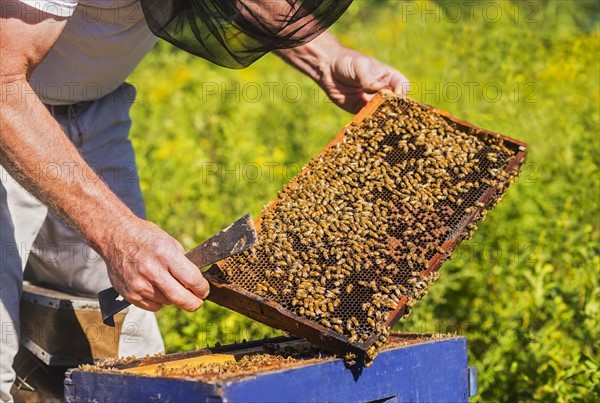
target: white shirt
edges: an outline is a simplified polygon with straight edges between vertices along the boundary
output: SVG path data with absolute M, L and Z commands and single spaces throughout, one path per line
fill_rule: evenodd
M 47 56 L 35 70 L 29 82 L 43 102 L 50 104 L 67 104 L 97 99 L 109 93 L 121 84 L 155 43 L 157 38 L 150 31 L 146 23 L 139 0 L 94 0 L 30 1 L 20 0 L 31 7 L 55 15 L 69 18 L 64 30 Z

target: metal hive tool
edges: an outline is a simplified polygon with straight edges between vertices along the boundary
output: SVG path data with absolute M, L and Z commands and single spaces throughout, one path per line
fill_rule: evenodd
M 261 322 L 305 338 L 325 349 L 368 364 L 386 341 L 389 329 L 403 316 L 407 315 L 415 302 L 427 293 L 427 288 L 438 276 L 438 270 L 462 240 L 471 236 L 476 224 L 501 197 L 518 174 L 526 154 L 526 144 L 455 119 L 447 113 L 414 101 L 401 99 L 391 94 L 378 94 L 279 194 L 277 199 L 266 206 L 257 222 L 259 242 L 254 248 L 211 267 L 206 274 L 212 283 L 211 300 Z

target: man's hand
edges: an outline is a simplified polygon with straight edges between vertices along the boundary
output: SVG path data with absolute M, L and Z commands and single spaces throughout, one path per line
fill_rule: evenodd
M 185 257 L 183 248 L 178 242 L 156 226 L 137 217 L 108 187 L 81 156 L 34 92 L 26 79 L 50 50 L 66 25 L 66 18 L 54 16 L 34 9 L 16 0 L 5 0 L 0 8 L 0 134 L 0 164 L 27 190 L 57 213 L 87 240 L 90 245 L 106 260 L 110 279 L 117 291 L 135 305 L 147 310 L 158 310 L 161 305 L 173 303 L 187 310 L 196 310 L 208 293 L 208 284 L 198 269 Z M 39 166 L 73 167 L 68 175 L 60 175 L 51 182 L 39 173 Z M 121 224 L 115 227 L 115 221 Z
M 285 60 L 314 79 L 324 90 L 332 101 L 349 112 L 356 113 L 381 89 L 388 89 L 405 97 L 410 85 L 406 77 L 395 69 L 357 51 L 344 47 L 330 34 L 326 32 L 307 44 L 296 48 L 281 50 L 275 52 Z
M 331 58 L 330 66 L 319 83 L 333 102 L 349 112 L 356 113 L 373 97 L 376 92 L 382 89 L 388 89 L 402 96 L 406 96 L 409 87 L 409 83 L 405 76 L 396 70 L 373 58 L 351 49 L 340 47 Z
M 103 255 L 108 267 L 109 278 L 114 287 L 126 300 L 143 309 L 157 311 L 163 305 L 174 304 L 188 311 L 194 311 L 200 307 L 209 292 L 209 285 L 197 267 L 184 256 L 184 249 L 181 244 L 158 227 L 150 222 L 136 218 L 121 225 L 114 229 L 107 248 Z

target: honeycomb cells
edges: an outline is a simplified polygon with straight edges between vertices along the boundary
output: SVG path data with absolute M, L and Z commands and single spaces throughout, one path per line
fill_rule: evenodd
M 307 165 L 299 175 L 279 192 L 278 198 L 264 209 L 258 226 L 259 240 L 257 245 L 244 253 L 230 258 L 220 265 L 224 281 L 238 285 L 261 298 L 276 302 L 288 311 L 340 334 L 351 344 L 371 342 L 366 356 L 373 358 L 378 348 L 385 342 L 390 323 L 399 313 L 398 308 L 403 306 L 409 311 L 415 301 L 426 295 L 428 286 L 438 277 L 437 269 L 460 240 L 472 235 L 476 223 L 503 193 L 518 171 L 506 173 L 504 169 L 517 152 L 505 146 L 503 140 L 487 132 L 462 131 L 428 106 L 387 95 L 385 101 L 360 123 L 348 126 L 341 140 L 334 143 Z M 483 204 L 482 198 L 491 187 L 497 188 L 489 203 Z

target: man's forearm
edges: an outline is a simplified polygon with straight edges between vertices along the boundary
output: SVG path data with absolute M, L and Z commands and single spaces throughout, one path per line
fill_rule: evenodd
M 409 86 L 409 82 L 399 71 L 355 50 L 342 46 L 332 34 L 325 32 L 305 45 L 294 48 L 278 50 L 275 53 L 317 82 L 333 102 L 347 111 L 353 113 L 358 112 L 374 95 L 378 91 L 385 89 L 391 90 L 400 95 L 405 96 Z
M 66 18 L 36 11 L 16 0 L 6 0 L 12 7 L 0 7 L 0 118 L 0 162 L 13 177 L 31 193 L 58 213 L 104 258 L 111 283 L 124 298 L 143 309 L 158 310 L 162 305 L 172 303 L 190 311 L 198 309 L 208 294 L 209 286 L 196 266 L 185 257 L 182 245 L 154 224 L 136 217 L 92 170 L 33 92 L 26 79 L 50 51 L 67 23 Z M 63 172 L 51 180 L 41 177 L 38 171 L 50 165 L 62 168 Z M 16 13 L 7 13 L 14 9 Z
M 38 98 L 32 95 L 33 91 L 23 76 L 10 82 L 3 81 L 2 85 L 6 88 L 10 86 L 21 89 L 15 92 L 4 91 L 0 113 L 0 163 L 27 190 L 58 213 L 83 236 L 101 254 L 107 253 L 111 232 L 118 223 L 133 218 L 134 214 L 122 203 L 84 160 L 64 133 L 59 125 L 46 109 Z M 61 172 L 50 180 L 39 174 L 48 166 L 60 167 Z M 21 94 L 27 94 L 26 98 Z
M 342 46 L 334 36 L 328 32 L 325 32 L 306 44 L 298 47 L 287 49 L 281 49 L 274 52 L 288 63 L 307 75 L 317 82 L 320 83 L 328 79 L 328 75 L 330 71 L 329 66 L 333 57 Z

